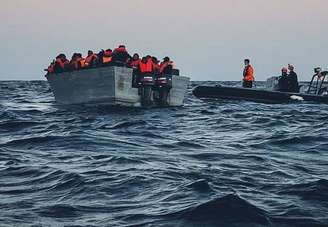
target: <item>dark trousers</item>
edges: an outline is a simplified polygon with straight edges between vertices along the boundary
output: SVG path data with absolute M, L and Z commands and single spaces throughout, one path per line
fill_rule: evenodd
M 245 81 L 244 79 L 242 87 L 243 86 L 245 88 L 252 88 L 253 84 L 253 81 Z

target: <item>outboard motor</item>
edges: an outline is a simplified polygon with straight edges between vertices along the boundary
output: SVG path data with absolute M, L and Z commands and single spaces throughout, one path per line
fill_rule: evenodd
M 154 85 L 154 79 L 152 74 L 144 74 L 146 75 L 142 75 L 139 79 L 138 86 L 139 84 L 139 90 L 141 97 L 141 102 L 142 106 L 149 106 L 153 104 L 152 97 L 152 93 L 153 95 L 152 89 Z
M 172 76 L 170 75 L 160 75 L 155 81 L 155 89 L 157 93 L 155 97 L 155 99 L 158 105 L 161 106 L 167 106 L 168 104 L 168 97 L 170 90 L 172 87 Z

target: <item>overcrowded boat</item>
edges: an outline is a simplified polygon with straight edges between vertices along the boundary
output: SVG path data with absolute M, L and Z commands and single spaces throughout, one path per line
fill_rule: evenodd
M 89 50 L 88 54 L 84 59 L 80 53 L 75 53 L 70 61 L 66 59 L 65 54 L 59 54 L 46 70 L 46 76 L 57 103 L 62 104 L 100 104 L 124 106 L 135 107 L 145 106 L 149 107 L 158 106 L 179 106 L 183 105 L 187 89 L 190 79 L 185 76 L 180 76 L 179 70 L 175 68 L 173 63 L 169 57 L 165 57 L 161 63 L 153 56 L 148 55 L 142 58 L 136 53 L 131 57 L 128 53 L 124 45 L 121 45 L 113 51 L 111 49 L 103 50 L 96 54 Z

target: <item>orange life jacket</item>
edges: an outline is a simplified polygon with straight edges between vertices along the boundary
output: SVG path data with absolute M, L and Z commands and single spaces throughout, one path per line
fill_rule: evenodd
M 112 61 L 112 57 L 110 56 L 105 56 L 104 54 L 103 59 L 103 63 L 108 63 Z
M 156 73 L 160 72 L 160 65 L 156 63 L 152 62 L 152 66 L 153 68 Z
M 104 54 L 102 58 L 102 62 L 104 63 L 108 63 L 112 61 L 112 51 L 104 51 Z
M 52 63 L 48 66 L 47 71 L 49 74 L 55 73 L 54 72 L 54 64 Z
M 84 68 L 85 66 L 85 59 L 83 58 L 77 58 L 74 62 L 74 68 L 77 69 Z
M 57 58 L 55 62 L 57 64 L 58 64 L 63 70 L 65 66 L 65 62 L 60 58 Z
M 85 58 L 85 66 L 90 66 L 90 64 L 92 64 L 94 60 L 98 58 L 96 54 L 92 54 L 88 56 Z
M 250 65 L 249 65 L 245 67 L 244 70 L 243 74 L 245 82 L 246 81 L 253 81 L 255 80 L 254 75 L 254 70 L 252 66 Z
M 83 58 L 82 57 L 79 61 L 80 65 L 81 68 L 85 68 L 85 61 L 87 61 Z
M 124 47 L 120 47 L 118 48 L 117 48 L 113 51 L 116 52 L 127 52 L 126 48 Z
M 147 66 L 147 72 L 153 72 L 153 63 L 151 58 L 149 58 L 146 64 Z
M 141 74 L 142 73 L 152 73 L 153 71 L 153 67 L 152 60 L 150 59 L 148 59 L 146 63 L 142 62 L 142 60 L 139 64 Z
M 142 60 L 138 59 L 136 60 L 132 60 L 130 63 L 130 67 L 135 68 L 137 68 L 139 65 L 141 61 Z

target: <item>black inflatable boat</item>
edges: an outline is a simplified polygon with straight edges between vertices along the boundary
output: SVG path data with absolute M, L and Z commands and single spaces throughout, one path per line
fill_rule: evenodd
M 325 103 L 328 104 L 328 95 L 327 90 L 325 79 L 328 72 L 321 72 L 319 76 L 319 74 L 314 75 L 308 88 L 306 92 L 302 93 L 281 92 L 276 90 L 274 82 L 279 79 L 276 77 L 271 78 L 266 82 L 270 81 L 271 85 L 271 88 L 263 89 L 255 89 L 235 87 L 221 86 L 197 86 L 193 91 L 194 95 L 199 98 L 207 98 L 230 99 L 235 99 L 269 103 L 279 103 L 295 101 L 305 101 Z

